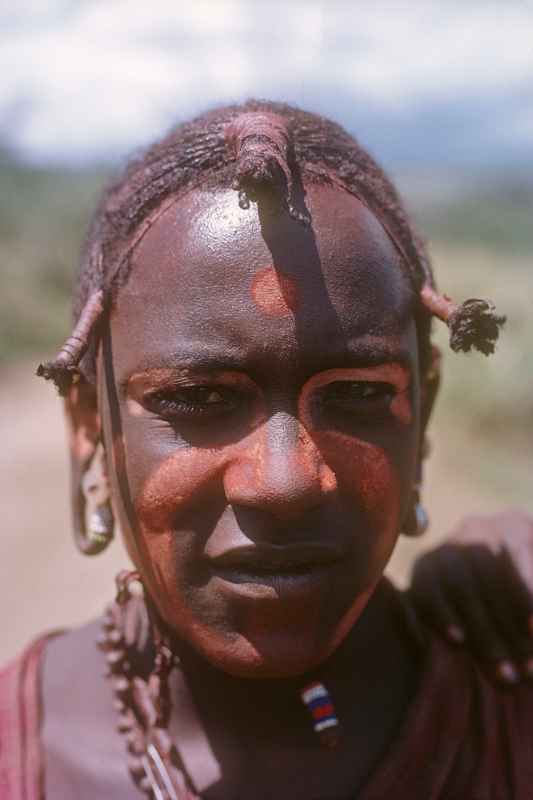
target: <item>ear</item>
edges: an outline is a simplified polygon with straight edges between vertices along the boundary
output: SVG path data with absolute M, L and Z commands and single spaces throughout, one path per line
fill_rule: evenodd
M 103 549 L 99 544 L 88 539 L 86 528 L 86 497 L 84 489 L 84 481 L 93 463 L 101 435 L 100 420 L 98 409 L 96 388 L 80 376 L 79 380 L 71 385 L 65 398 L 65 411 L 69 442 L 71 473 L 71 503 L 73 530 L 76 544 L 82 553 L 92 555 Z
M 406 513 L 401 529 L 403 534 L 409 537 L 419 537 L 424 534 L 427 529 L 429 522 L 427 514 L 420 501 L 420 496 L 423 473 L 422 461 L 427 455 L 427 441 L 425 437 L 428 423 L 434 406 L 440 383 L 440 369 L 441 353 L 437 347 L 432 346 L 430 364 L 421 377 L 420 389 L 421 403 L 420 428 L 417 463 L 414 483 L 411 500 Z
M 431 346 L 431 360 L 428 368 L 422 377 L 421 384 L 421 408 L 420 441 L 422 446 L 428 424 L 438 392 L 440 384 L 441 372 L 440 368 L 441 364 L 441 351 L 435 346 Z

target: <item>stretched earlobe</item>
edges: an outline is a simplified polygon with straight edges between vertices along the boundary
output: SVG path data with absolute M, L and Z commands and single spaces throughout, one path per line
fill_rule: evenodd
M 71 386 L 65 399 L 65 408 L 69 437 L 71 469 L 71 502 L 73 533 L 76 546 L 85 555 L 96 555 L 108 546 L 113 537 L 114 521 L 110 498 L 109 484 L 105 453 L 101 440 L 100 423 L 94 386 L 81 379 Z
M 429 527 L 429 517 L 424 507 L 421 502 L 421 483 L 416 482 L 413 488 L 412 497 L 408 511 L 402 527 L 402 533 L 406 536 L 412 538 L 422 537 Z
M 402 527 L 401 532 L 406 536 L 415 538 L 423 535 L 429 527 L 429 517 L 421 501 L 421 494 L 423 479 L 422 463 L 429 456 L 430 450 L 429 440 L 426 435 L 427 426 L 434 406 L 440 383 L 440 372 L 441 352 L 436 346 L 431 347 L 431 360 L 428 368 L 421 378 L 421 405 L 420 438 L 417 470 L 410 503 Z
M 76 543 L 79 549 L 86 555 L 98 554 L 110 544 L 114 535 L 114 516 L 111 503 L 109 484 L 104 448 L 101 442 L 99 442 L 89 467 L 82 480 L 82 488 L 83 502 L 82 515 L 79 519 L 79 524 L 75 530 Z

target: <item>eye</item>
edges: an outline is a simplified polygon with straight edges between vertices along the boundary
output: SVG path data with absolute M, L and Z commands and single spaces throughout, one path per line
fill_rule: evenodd
M 176 387 L 160 390 L 144 397 L 144 404 L 147 409 L 166 419 L 200 420 L 217 418 L 231 414 L 242 408 L 246 400 L 241 393 L 224 386 L 195 385 L 184 387 Z
M 382 382 L 354 381 L 336 381 L 323 389 L 321 401 L 327 411 L 335 411 L 358 415 L 379 414 L 387 411 L 395 395 L 395 387 L 390 384 Z

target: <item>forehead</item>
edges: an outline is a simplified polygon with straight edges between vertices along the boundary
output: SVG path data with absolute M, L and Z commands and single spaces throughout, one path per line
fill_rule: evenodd
M 325 186 L 307 186 L 306 203 L 312 217 L 312 226 L 305 227 L 285 213 L 252 204 L 248 210 L 239 208 L 237 193 L 231 190 L 205 191 L 195 190 L 178 199 L 159 216 L 136 249 L 127 283 L 120 290 L 112 318 L 116 334 L 127 336 L 129 353 L 179 352 L 181 348 L 227 345 L 228 349 L 252 351 L 271 348 L 286 353 L 296 348 L 302 356 L 309 350 L 315 356 L 329 346 L 347 346 L 352 339 L 401 339 L 411 319 L 412 290 L 393 244 L 377 220 L 357 198 L 342 189 Z

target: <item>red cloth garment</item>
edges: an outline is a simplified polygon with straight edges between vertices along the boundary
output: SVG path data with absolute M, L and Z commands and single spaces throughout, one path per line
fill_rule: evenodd
M 41 637 L 32 643 L 23 653 L 0 672 L 0 800 L 42 800 L 42 771 L 40 737 L 41 700 L 40 695 L 40 671 L 44 649 L 49 638 L 56 634 L 50 634 Z
M 481 674 L 465 652 L 433 637 L 422 670 L 421 683 L 409 710 L 392 743 L 356 800 L 382 800 L 393 797 L 397 800 L 530 800 L 533 796 L 533 686 L 527 682 L 509 690 L 494 686 Z M 0 674 L 0 800 L 42 800 L 42 760 L 40 738 L 40 667 L 48 636 L 37 641 Z
M 452 647 L 434 636 L 418 692 L 394 741 L 358 800 L 382 800 L 393 796 L 397 800 L 531 800 L 533 796 L 533 686 L 527 682 L 509 690 L 489 683 L 463 649 Z

